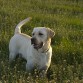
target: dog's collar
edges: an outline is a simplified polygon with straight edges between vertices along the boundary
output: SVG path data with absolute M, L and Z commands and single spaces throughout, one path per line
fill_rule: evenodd
M 47 53 L 48 52 L 50 48 L 48 48 L 48 49 L 41 52 L 42 53 Z

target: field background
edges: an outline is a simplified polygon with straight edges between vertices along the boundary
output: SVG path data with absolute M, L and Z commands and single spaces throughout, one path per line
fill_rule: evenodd
M 0 83 L 83 83 L 83 0 L 0 0 Z M 47 73 L 47 77 L 45 78 L 40 78 L 35 74 L 38 72 L 34 71 L 36 72 L 32 75 L 31 74 L 26 72 L 25 69 L 25 67 L 26 61 L 23 60 L 19 58 L 16 60 L 14 64 L 12 64 L 12 68 L 10 65 L 8 59 L 9 53 L 8 46 L 10 38 L 13 36 L 15 27 L 19 22 L 28 17 L 32 17 L 32 19 L 30 22 L 23 26 L 22 31 L 24 33 L 31 35 L 31 33 L 34 27 L 39 26 L 44 26 L 49 27 L 54 30 L 56 34 L 54 38 L 52 40 L 53 53 L 51 66 L 50 67 Z

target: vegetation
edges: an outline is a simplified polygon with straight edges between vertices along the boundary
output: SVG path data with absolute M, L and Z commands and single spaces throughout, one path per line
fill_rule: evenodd
M 83 0 L 0 0 L 0 83 L 83 83 Z M 10 38 L 13 36 L 15 27 L 19 22 L 27 17 L 31 17 L 33 18 L 30 22 L 23 26 L 22 31 L 24 33 L 31 35 L 31 33 L 34 27 L 43 26 L 49 27 L 54 30 L 56 34 L 54 38 L 52 40 L 53 53 L 51 66 L 50 67 L 45 78 L 40 78 L 37 76 L 37 72 L 35 70 L 33 75 L 25 71 L 25 67 L 26 61 L 23 60 L 19 58 L 12 64 L 12 67 L 9 63 L 9 62 L 8 58 L 9 54 L 8 46 Z

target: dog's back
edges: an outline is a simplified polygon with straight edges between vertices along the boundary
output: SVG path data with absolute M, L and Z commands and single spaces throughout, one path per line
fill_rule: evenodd
M 25 53 L 27 51 L 23 50 L 23 49 L 26 49 L 26 47 L 32 47 L 28 45 L 31 45 L 30 41 L 31 42 L 31 37 L 25 34 L 21 33 L 21 29 L 20 29 L 25 23 L 28 22 L 31 18 L 30 17 L 20 22 L 16 27 L 15 29 L 15 33 L 14 36 L 10 39 L 10 42 L 9 42 L 9 52 L 10 52 L 9 59 L 10 60 L 10 63 L 13 59 L 15 59 L 16 56 L 17 54 Z M 22 54 L 23 55 L 22 57 L 26 59 L 25 57 L 27 56 L 25 54 Z M 22 49 L 22 50 L 21 49 Z

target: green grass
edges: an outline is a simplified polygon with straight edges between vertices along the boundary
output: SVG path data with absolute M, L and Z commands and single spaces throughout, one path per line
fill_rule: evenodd
M 0 83 L 83 83 L 83 1 L 81 0 L 0 0 Z M 37 74 L 36 70 L 33 76 L 29 73 L 25 71 L 25 67 L 26 61 L 25 61 L 21 59 L 17 59 L 12 65 L 12 68 L 11 65 L 9 63 L 8 59 L 9 53 L 8 46 L 10 38 L 13 36 L 15 27 L 19 22 L 27 17 L 31 17 L 33 18 L 30 22 L 23 26 L 22 31 L 24 33 L 31 35 L 31 33 L 34 27 L 43 26 L 49 27 L 54 30 L 56 34 L 54 38 L 52 40 L 53 53 L 51 66 L 50 67 L 47 73 L 47 77 L 43 78 L 39 78 L 37 75 Z

